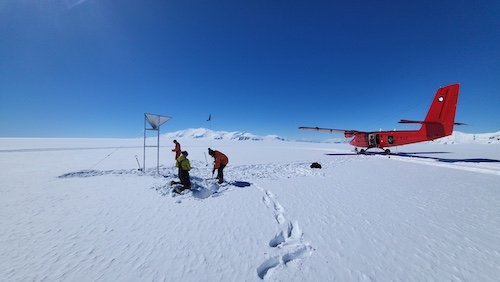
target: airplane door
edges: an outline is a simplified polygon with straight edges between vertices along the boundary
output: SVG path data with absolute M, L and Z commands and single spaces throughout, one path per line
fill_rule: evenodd
M 374 146 L 376 145 L 375 134 L 369 134 L 368 138 L 369 140 L 369 146 L 372 147 L 370 146 Z
M 380 139 L 379 134 L 369 134 L 368 137 L 368 142 L 370 147 L 377 147 L 380 142 Z

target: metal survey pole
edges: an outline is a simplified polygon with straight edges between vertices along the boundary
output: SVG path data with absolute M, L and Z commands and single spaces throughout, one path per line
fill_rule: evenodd
M 160 129 L 158 126 L 157 137 L 157 174 L 159 174 L 159 159 L 160 143 Z M 160 124 L 160 116 L 158 116 L 158 124 Z
M 144 114 L 144 138 L 143 155 L 143 165 L 142 170 L 145 174 L 145 161 L 146 155 L 145 157 L 146 151 L 146 114 Z
M 168 121 L 171 117 L 153 114 L 148 113 L 144 113 L 144 139 L 143 162 L 143 171 L 145 172 L 146 149 L 146 147 L 156 147 L 157 149 L 157 174 L 159 174 L 159 164 L 160 142 L 160 126 L 164 123 Z M 149 130 L 150 131 L 157 131 L 157 144 L 155 145 L 146 145 L 146 140 L 147 136 L 146 132 Z M 152 128 L 148 128 L 147 124 L 149 124 Z

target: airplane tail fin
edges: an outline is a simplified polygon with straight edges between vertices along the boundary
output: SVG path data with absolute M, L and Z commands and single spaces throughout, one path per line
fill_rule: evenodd
M 438 89 L 424 121 L 421 130 L 425 130 L 427 136 L 431 139 L 436 139 L 442 137 L 447 136 L 452 134 L 455 121 L 456 106 L 458 101 L 459 90 L 460 84 L 452 84 Z

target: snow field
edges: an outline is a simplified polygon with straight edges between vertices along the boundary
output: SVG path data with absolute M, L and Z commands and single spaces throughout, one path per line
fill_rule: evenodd
M 22 151 L 9 142 L 8 150 L 1 151 L 0 202 L 0 278 L 7 281 L 44 280 L 83 281 L 171 281 L 181 279 L 192 281 L 252 281 L 397 280 L 401 281 L 444 280 L 495 281 L 500 271 L 500 178 L 495 172 L 500 170 L 498 146 L 425 144 L 398 148 L 400 156 L 352 155 L 349 145 L 269 141 L 241 141 L 179 140 L 189 154 L 193 167 L 191 175 L 196 191 L 173 197 L 168 184 L 176 174 L 169 142 L 162 140 L 160 176 L 155 175 L 155 151 L 148 150 L 146 174 L 138 171 L 135 155 L 142 161 L 142 146 L 135 140 L 96 140 L 83 144 L 66 140 L 45 141 L 44 146 L 23 141 Z M 211 179 L 210 157 L 208 167 L 204 154 L 209 146 L 229 155 L 230 163 L 225 172 L 226 179 L 252 182 L 250 187 L 216 186 Z M 309 164 L 315 161 L 321 162 L 323 169 L 310 169 Z

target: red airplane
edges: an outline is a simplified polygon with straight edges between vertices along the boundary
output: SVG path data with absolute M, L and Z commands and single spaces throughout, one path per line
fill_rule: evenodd
M 463 125 L 463 123 L 454 123 L 459 91 L 459 84 L 453 84 L 438 89 L 427 114 L 424 121 L 400 120 L 399 123 L 408 124 L 421 124 L 421 128 L 418 130 L 362 132 L 363 131 L 324 128 L 314 127 L 298 127 L 302 130 L 306 130 L 326 132 L 343 132 L 346 139 L 354 137 L 349 143 L 354 146 L 357 153 L 365 154 L 369 148 L 379 148 L 385 151 L 386 154 L 390 154 L 390 150 L 384 148 L 434 140 L 440 138 L 451 135 L 452 134 L 454 125 Z M 357 147 L 366 148 L 359 151 Z

